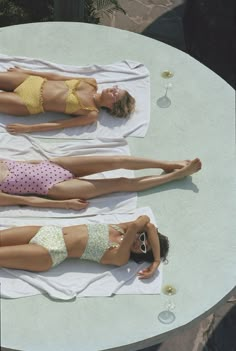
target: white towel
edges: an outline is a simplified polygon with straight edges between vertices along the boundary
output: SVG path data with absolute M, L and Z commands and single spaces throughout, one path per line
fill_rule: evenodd
M 147 280 L 141 280 L 137 278 L 137 272 L 149 265 L 148 263 L 138 264 L 134 262 L 130 261 L 125 266 L 119 267 L 101 265 L 93 262 L 74 259 L 68 259 L 50 271 L 43 273 L 34 273 L 21 270 L 5 269 L 0 269 L 0 280 L 2 297 L 9 298 L 16 298 L 41 294 L 47 294 L 53 298 L 67 300 L 77 297 L 94 296 L 110 296 L 116 294 L 156 294 L 160 293 L 162 281 L 162 264 L 159 268 L 154 276 Z M 83 223 L 117 223 L 134 220 L 140 215 L 147 214 L 153 223 L 156 223 L 153 214 L 150 208 L 146 207 L 137 209 L 133 214 L 118 214 L 98 216 L 75 219 L 52 219 L 48 219 L 44 218 L 40 219 L 18 219 L 15 225 L 27 225 L 31 224 L 38 225 L 43 225 L 52 224 L 61 226 L 63 221 L 63 226 L 72 225 Z
M 63 141 L 57 140 L 53 140 L 49 143 L 45 142 L 43 138 L 41 141 L 29 136 L 11 136 L 10 134 L 0 133 L 0 137 L 1 153 L 0 158 L 19 160 L 46 159 L 57 156 L 96 155 L 130 155 L 129 147 L 125 139 L 116 139 L 72 140 Z M 29 217 L 68 217 L 89 216 L 104 213 L 127 213 L 135 209 L 137 204 L 137 194 L 133 192 L 127 193 L 123 193 L 119 192 L 89 200 L 89 205 L 86 209 L 78 211 L 60 209 L 38 208 L 15 206 L 0 207 L 0 216 L 3 225 L 4 218 Z M 94 174 L 85 178 L 95 178 L 103 179 L 121 177 L 134 177 L 134 172 L 130 170 L 119 169 L 117 170 Z
M 47 132 L 34 133 L 34 135 L 39 135 L 44 137 L 77 138 L 83 139 L 104 137 L 108 138 L 129 136 L 144 137 L 147 131 L 150 119 L 150 81 L 149 72 L 145 66 L 141 63 L 127 60 L 106 65 L 73 66 L 58 64 L 33 58 L 15 57 L 0 55 L 0 71 L 5 71 L 9 68 L 14 66 L 37 71 L 58 73 L 63 75 L 77 77 L 85 76 L 95 78 L 99 86 L 99 91 L 104 88 L 110 87 L 117 84 L 122 89 L 126 89 L 136 100 L 136 110 L 129 119 L 123 119 L 111 117 L 104 111 L 100 112 L 98 122 L 91 125 Z M 28 124 L 41 123 L 61 119 L 65 119 L 65 115 L 56 113 L 46 113 L 38 116 L 17 117 L 7 116 L 0 113 L 0 132 L 5 130 L 5 125 L 13 123 L 21 123 Z

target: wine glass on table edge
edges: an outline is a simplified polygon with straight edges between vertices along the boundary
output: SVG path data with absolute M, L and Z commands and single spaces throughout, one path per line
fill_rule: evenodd
M 176 288 L 172 285 L 165 285 L 163 289 L 163 293 L 169 297 L 167 301 L 165 305 L 165 310 L 161 311 L 158 316 L 158 320 L 162 323 L 165 324 L 169 324 L 175 321 L 176 317 L 173 311 L 175 307 L 175 305 L 171 298 L 170 297 L 171 296 L 175 294 L 176 294 Z
M 171 101 L 169 97 L 167 96 L 169 88 L 173 87 L 171 83 L 167 83 L 166 85 L 165 83 L 165 94 L 159 98 L 157 100 L 157 105 L 161 108 L 167 108 L 171 105 Z M 174 72 L 169 70 L 163 70 L 161 73 L 161 77 L 165 79 L 169 79 L 173 77 L 174 76 Z

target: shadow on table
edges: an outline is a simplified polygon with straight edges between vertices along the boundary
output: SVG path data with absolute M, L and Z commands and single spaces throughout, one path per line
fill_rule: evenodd
M 236 317 L 236 305 L 234 305 L 215 327 L 204 346 L 206 350 L 210 351 L 221 350 L 236 351 L 235 335 Z
M 187 50 L 186 49 L 184 35 L 182 19 L 184 14 L 184 5 L 180 5 L 167 12 L 163 15 L 154 20 L 149 26 L 145 28 L 142 34 L 151 38 L 156 39 L 167 44 L 183 51 Z
M 21 350 L 11 349 L 3 347 L 0 346 L 0 351 L 19 351 Z
M 151 38 L 156 39 L 169 45 L 186 52 L 220 76 L 236 90 L 235 68 L 236 52 L 236 44 L 234 32 L 235 24 L 234 14 L 235 12 L 235 0 L 228 0 L 227 4 L 223 1 L 218 1 L 216 5 L 215 0 L 185 0 L 184 4 L 176 7 L 154 20 L 142 33 L 142 34 Z
M 228 307 L 228 303 L 226 303 L 219 308 L 213 315 L 213 321 L 210 325 L 209 329 L 202 331 L 201 323 L 205 320 L 200 321 L 195 327 L 185 330 L 179 333 L 172 337 L 169 338 L 164 342 L 138 351 L 176 351 L 180 350 L 181 351 L 185 350 L 192 351 L 189 347 L 192 347 L 189 345 L 194 345 L 196 350 L 201 351 L 236 351 L 235 338 L 236 312 L 236 306 L 234 301 L 234 305 L 229 309 Z
M 165 191 L 169 191 L 179 189 L 188 191 L 192 191 L 196 193 L 200 192 L 199 191 L 198 187 L 192 182 L 192 176 L 189 176 L 183 179 L 177 180 L 176 180 L 170 183 L 164 184 L 154 188 L 140 192 L 138 194 L 139 197 L 145 196 L 161 192 Z

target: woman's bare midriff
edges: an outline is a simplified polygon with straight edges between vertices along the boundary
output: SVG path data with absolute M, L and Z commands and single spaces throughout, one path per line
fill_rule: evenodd
M 68 257 L 72 257 L 77 258 L 81 257 L 86 247 L 88 239 L 88 234 L 87 225 L 77 225 L 79 226 L 74 226 L 64 227 L 63 229 L 64 239 L 68 254 Z M 120 245 L 122 235 L 110 226 L 109 227 L 109 241 L 111 242 L 115 242 Z
M 0 183 L 3 182 L 6 178 L 9 172 L 8 168 L 4 162 L 0 160 Z
M 43 86 L 43 105 L 45 111 L 51 111 L 56 112 L 65 113 L 66 105 L 66 101 L 68 93 L 68 88 L 65 83 L 65 81 L 54 81 L 46 80 Z M 82 82 L 79 86 L 77 90 L 78 98 L 82 100 L 84 106 L 92 106 L 96 107 L 93 100 L 93 96 L 95 92 L 93 87 Z M 84 110 L 79 110 L 74 113 L 75 115 L 84 114 L 88 112 Z
M 68 89 L 64 81 L 54 81 L 46 80 L 43 86 L 43 102 L 44 110 L 46 111 L 50 111 L 64 113 L 65 111 L 66 102 L 66 98 L 68 93 Z
M 72 257 L 77 258 L 81 257 L 84 251 L 87 244 L 88 237 L 88 233 L 87 226 L 85 225 L 77 225 L 79 226 L 74 226 L 64 227 L 63 229 L 64 239 L 68 254 L 68 257 Z

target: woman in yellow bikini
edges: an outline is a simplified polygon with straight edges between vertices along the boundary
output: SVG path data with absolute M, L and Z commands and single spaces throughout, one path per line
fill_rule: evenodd
M 98 114 L 101 107 L 107 109 L 111 115 L 122 118 L 127 117 L 134 111 L 135 103 L 135 99 L 125 90 L 120 89 L 116 86 L 98 92 L 96 80 L 91 78 L 83 78 L 67 77 L 52 73 L 35 72 L 18 68 L 12 68 L 7 72 L 0 72 L 0 90 L 4 90 L 0 94 L 0 113 L 18 116 L 22 116 L 33 115 L 45 112 L 56 112 L 63 113 L 74 117 L 62 120 L 31 125 L 27 125 L 16 123 L 7 126 L 7 131 L 13 134 L 53 130 L 85 125 L 93 123 L 97 120 Z

